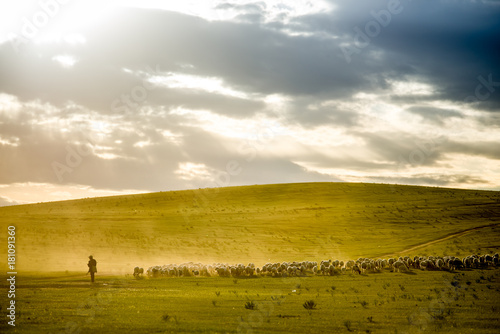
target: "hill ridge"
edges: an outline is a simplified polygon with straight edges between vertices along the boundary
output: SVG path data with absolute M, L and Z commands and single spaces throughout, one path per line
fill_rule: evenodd
M 72 270 L 80 267 L 89 254 L 94 254 L 103 265 L 114 270 L 125 270 L 136 265 L 183 262 L 232 262 L 251 261 L 255 263 L 299 259 L 372 257 L 378 254 L 391 254 L 403 252 L 413 245 L 421 245 L 454 233 L 496 223 L 500 216 L 500 192 L 432 187 L 358 183 L 322 183 L 296 183 L 182 190 L 106 197 L 6 207 L 0 208 L 0 224 L 3 229 L 12 224 L 17 226 L 19 251 L 26 254 L 21 267 L 32 269 L 45 269 L 43 263 L 51 270 Z M 490 247 L 492 252 L 499 249 L 489 246 L 500 245 L 497 224 L 418 249 L 422 252 L 433 252 L 467 254 Z

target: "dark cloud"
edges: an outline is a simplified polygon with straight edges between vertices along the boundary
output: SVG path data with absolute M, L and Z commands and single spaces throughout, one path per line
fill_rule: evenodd
M 453 118 L 461 118 L 464 116 L 459 112 L 454 110 L 450 110 L 432 107 L 424 106 L 420 106 L 412 106 L 406 110 L 410 112 L 418 115 L 428 121 L 435 123 L 440 126 L 443 126 L 446 119 Z
M 482 184 L 485 186 L 496 186 L 496 184 L 492 184 L 488 181 L 483 178 L 475 177 L 468 175 L 462 175 L 458 174 L 454 175 L 417 174 L 417 175 L 410 177 L 388 177 L 372 176 L 368 178 L 373 181 L 372 182 L 405 184 L 410 185 L 422 185 L 422 184 L 434 186 L 447 186 L 459 184 L 467 185 L 468 184 L 475 184 L 473 185 Z
M 243 4 L 227 3 L 223 3 L 216 6 L 215 9 L 222 10 L 231 10 L 235 11 L 239 13 L 235 18 L 237 21 L 258 24 L 263 22 L 267 5 L 263 2 L 257 2 L 253 3 Z
M 295 95 L 307 95 L 328 94 L 331 98 L 348 96 L 358 89 L 374 89 L 373 84 L 367 81 L 363 72 L 346 68 L 336 44 L 328 44 L 313 38 L 292 37 L 254 25 L 225 22 L 208 22 L 184 15 L 169 12 L 133 9 L 117 11 L 104 27 L 86 32 L 87 43 L 79 48 L 62 45 L 50 45 L 33 49 L 29 45 L 20 58 L 8 44 L 3 44 L 0 50 L 2 59 L 0 91 L 18 96 L 24 100 L 42 98 L 56 104 L 71 100 L 86 106 L 103 111 L 108 110 L 116 97 L 130 92 L 135 86 L 143 84 L 141 80 L 123 72 L 123 68 L 134 70 L 144 70 L 147 66 L 158 67 L 163 71 L 179 71 L 178 63 L 186 63 L 194 65 L 197 75 L 222 78 L 233 88 L 247 92 L 265 94 L 279 93 Z M 68 53 L 81 60 L 70 69 L 64 69 L 51 59 L 55 56 Z
M 288 160 L 284 159 L 269 157 L 258 157 L 254 160 L 248 162 L 244 159 L 237 160 L 243 169 L 241 175 L 233 177 L 230 182 L 235 185 L 252 184 L 294 183 L 297 182 L 329 182 L 342 181 L 339 178 L 332 176 L 310 171 L 299 165 Z
M 409 1 L 401 0 L 396 14 L 387 15 L 389 1 L 359 1 L 347 3 L 338 1 L 330 1 L 337 7 L 333 12 L 297 17 L 289 27 L 298 32 L 321 32 L 337 37 L 329 44 L 335 44 L 338 49 L 344 43 L 353 43 L 357 37 L 358 53 L 353 53 L 350 69 L 354 76 L 358 72 L 372 73 L 380 73 L 389 78 L 398 78 L 402 80 L 418 80 L 431 84 L 435 89 L 434 98 L 464 101 L 467 97 L 474 96 L 476 87 L 481 83 L 477 78 L 492 75 L 494 82 L 500 82 L 500 6 L 498 2 L 472 1 Z M 495 86 L 493 92 L 482 89 L 482 94 L 490 93 L 485 100 L 480 100 L 484 108 L 497 112 L 500 100 L 499 87 Z M 374 30 L 371 37 L 366 31 L 374 26 L 378 26 L 378 31 Z M 285 28 L 277 24 L 275 28 Z M 377 60 L 373 61 L 375 53 Z
M 476 118 L 476 120 L 480 125 L 485 127 L 486 128 L 496 128 L 500 127 L 500 114 L 496 113 L 498 114 L 493 114 L 483 115 Z
M 208 22 L 201 19 L 171 12 L 133 9 L 117 11 L 105 25 L 86 32 L 87 44 L 79 47 L 59 45 L 28 50 L 19 58 L 6 43 L 0 50 L 1 63 L 10 65 L 0 67 L 1 75 L 0 90 L 28 99 L 44 97 L 58 103 L 70 99 L 93 108 L 107 110 L 115 97 L 128 92 L 142 81 L 123 72 L 122 67 L 137 70 L 158 65 L 163 71 L 176 71 L 179 62 L 193 64 L 198 75 L 221 77 L 237 89 L 265 94 L 278 93 L 315 96 L 328 95 L 332 98 L 345 98 L 364 90 L 374 91 L 387 89 L 386 79 L 411 80 L 417 79 L 432 84 L 436 89 L 435 94 L 461 102 L 469 95 L 474 95 L 479 76 L 487 77 L 491 74 L 494 80 L 500 80 L 500 69 L 497 61 L 500 57 L 500 5 L 479 2 L 475 3 L 447 1 L 401 2 L 402 13 L 392 16 L 390 23 L 357 54 L 353 55 L 354 64 L 347 64 L 340 48 L 341 42 L 353 41 L 355 26 L 363 29 L 366 23 L 375 20 L 369 12 L 387 10 L 387 1 L 363 1 L 354 3 L 336 3 L 337 7 L 333 12 L 299 17 L 283 28 L 311 33 L 326 32 L 340 38 L 325 41 L 320 37 L 291 37 L 282 33 L 276 23 L 269 23 L 270 29 L 260 25 L 229 22 Z M 81 60 L 70 70 L 62 68 L 51 59 L 61 53 L 73 54 Z M 249 15 L 264 12 L 265 3 L 244 5 L 226 4 L 220 6 L 230 7 Z M 498 106 L 500 95 L 492 92 L 487 100 Z M 377 57 L 372 56 L 374 51 L 379 52 Z
M 431 137 L 421 137 L 401 132 L 380 132 L 376 133 L 368 132 L 360 132 L 356 135 L 364 139 L 367 150 L 383 161 L 387 161 L 392 162 L 396 172 L 400 172 L 400 169 L 410 166 L 432 166 L 438 163 L 443 153 L 443 143 L 447 141 L 441 137 L 429 138 Z
M 264 2 L 259 2 L 243 4 L 239 4 L 228 2 L 224 3 L 222 3 L 217 5 L 214 9 L 221 9 L 225 10 L 230 9 L 239 11 L 244 12 L 255 12 L 264 13 L 267 6 Z
M 359 120 L 359 115 L 357 111 L 344 108 L 335 104 L 326 103 L 326 106 L 319 103 L 318 99 L 307 97 L 303 97 L 299 98 L 296 98 L 289 109 L 289 114 L 290 118 L 288 120 L 292 123 L 297 123 L 306 128 L 329 125 L 329 126 L 341 128 L 348 128 L 357 124 Z
M 469 156 L 473 159 L 472 156 L 481 156 L 485 158 L 496 160 L 500 160 L 500 153 L 499 146 L 498 142 L 489 141 L 478 141 L 471 142 L 462 142 L 450 141 L 445 144 L 443 151 L 447 153 L 456 153 L 463 154 Z
M 373 48 L 382 51 L 386 56 L 385 60 L 388 67 L 403 66 L 412 70 L 400 72 L 401 75 L 411 75 L 431 84 L 435 87 L 437 96 L 456 101 L 463 101 L 469 96 L 474 94 L 475 89 L 479 83 L 477 78 L 481 76 L 486 77 L 491 74 L 495 78 L 500 79 L 500 66 L 498 60 L 500 56 L 500 7 L 498 3 L 465 1 L 421 1 L 417 2 L 401 1 L 402 9 L 401 13 L 393 16 L 388 26 L 381 28 L 380 34 L 372 39 L 367 49 Z M 370 1 L 365 11 L 359 10 L 354 13 L 366 12 L 365 18 L 350 22 L 362 26 L 374 18 L 369 16 L 371 10 L 379 11 L 387 8 L 387 2 L 374 3 Z M 488 97 L 498 106 L 500 94 L 492 94 Z M 367 56 L 369 50 L 363 50 L 356 64 L 363 61 Z M 344 10 L 351 6 L 341 6 L 337 17 L 346 17 Z M 356 6 L 363 6 L 356 2 Z

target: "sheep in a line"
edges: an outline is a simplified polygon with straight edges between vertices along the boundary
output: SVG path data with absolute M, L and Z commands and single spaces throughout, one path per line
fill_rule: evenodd
M 474 254 L 461 258 L 453 256 L 404 256 L 382 259 L 359 258 L 355 260 L 342 261 L 338 260 L 307 261 L 269 262 L 260 267 L 251 262 L 246 265 L 241 263 L 232 265 L 224 263 L 216 263 L 209 265 L 191 262 L 180 264 L 173 264 L 149 267 L 146 271 L 148 277 L 186 277 L 193 276 L 246 277 L 270 276 L 275 277 L 287 277 L 317 275 L 331 276 L 350 273 L 366 274 L 385 271 L 405 273 L 415 269 L 427 271 L 432 270 L 451 271 L 463 269 L 481 269 L 500 266 L 500 257 L 498 253 L 493 255 L 489 254 L 479 255 Z M 134 277 L 144 274 L 144 270 L 137 266 L 134 270 Z

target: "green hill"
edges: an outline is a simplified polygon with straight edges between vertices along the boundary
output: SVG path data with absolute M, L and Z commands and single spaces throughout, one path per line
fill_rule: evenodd
M 260 265 L 269 261 L 339 259 L 387 256 L 391 254 L 419 254 L 462 255 L 474 253 L 492 253 L 500 250 L 500 192 L 358 183 L 300 183 L 176 191 L 124 196 L 118 196 L 5 207 L 0 208 L 1 239 L 6 246 L 7 226 L 16 225 L 17 261 L 19 270 L 86 270 L 87 255 L 93 254 L 98 261 L 98 268 L 102 271 L 128 272 L 134 266 L 188 262 L 203 262 L 254 263 Z

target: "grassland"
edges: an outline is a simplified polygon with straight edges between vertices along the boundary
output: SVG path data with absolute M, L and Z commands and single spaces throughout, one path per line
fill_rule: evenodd
M 0 229 L 5 232 L 10 224 L 16 226 L 17 263 L 19 272 L 17 285 L 18 319 L 16 329 L 0 322 L 0 332 L 101 333 L 146 332 L 151 333 L 277 333 L 281 332 L 312 333 L 338 332 L 411 333 L 431 332 L 498 333 L 500 304 L 500 269 L 467 270 L 454 272 L 413 270 L 410 274 L 384 272 L 375 274 L 277 278 L 264 277 L 241 279 L 210 277 L 135 279 L 130 275 L 133 267 L 193 261 L 198 262 L 254 263 L 259 266 L 267 262 L 385 257 L 395 255 L 450 255 L 463 256 L 475 253 L 492 253 L 500 251 L 500 192 L 373 184 L 307 183 L 191 190 L 35 204 L 0 208 Z M 99 271 L 96 284 L 91 285 L 85 274 L 88 254 L 97 257 Z M 312 299 L 318 306 L 308 311 L 301 305 Z M 4 320 L 6 293 L 1 293 L 0 300 Z M 244 308 L 247 302 L 254 302 L 255 310 Z M 0 233 L 0 240 L 5 246 L 7 233 Z M 5 256 L 0 262 L 6 268 Z
M 5 231 L 9 224 L 17 227 L 19 253 L 23 255 L 18 264 L 21 270 L 85 270 L 88 254 L 94 254 L 103 272 L 128 273 L 135 265 L 144 266 L 192 261 L 208 263 L 215 262 L 243 263 L 254 262 L 257 266 L 269 261 L 310 260 L 328 258 L 345 259 L 363 257 L 374 257 L 392 254 L 417 254 L 466 255 L 476 252 L 482 253 L 497 252 L 500 248 L 499 228 L 500 212 L 500 192 L 373 184 L 331 183 L 306 183 L 205 189 L 98 198 L 8 207 L 0 208 L 0 228 Z M 483 228 L 409 252 L 405 250 L 479 227 Z M 1 233 L 0 240 L 5 241 L 6 233 Z
M 98 276 L 98 283 L 90 287 L 88 279 L 75 273 L 20 276 L 18 306 L 20 313 L 15 330 L 0 323 L 0 330 L 16 333 L 258 333 L 481 333 L 497 333 L 500 326 L 499 313 L 500 269 L 466 271 L 453 273 L 436 271 L 432 272 L 415 271 L 411 274 L 385 272 L 380 274 L 277 278 L 238 279 L 213 277 L 135 279 L 130 276 Z M 318 305 L 312 310 L 304 309 L 303 304 L 311 299 Z M 256 306 L 253 310 L 244 307 L 250 301 Z

